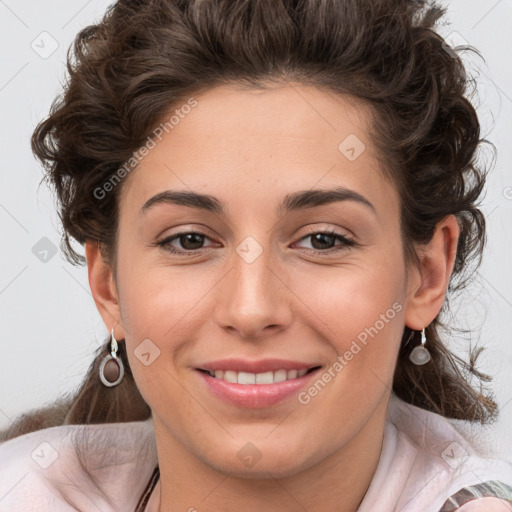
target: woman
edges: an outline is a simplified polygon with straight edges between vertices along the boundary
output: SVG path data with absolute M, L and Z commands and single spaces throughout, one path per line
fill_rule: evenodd
M 460 59 L 433 30 L 444 10 L 421 2 L 360 0 L 300 1 L 121 1 L 111 7 L 102 21 L 77 35 L 65 94 L 33 134 L 33 150 L 45 166 L 59 199 L 64 230 L 63 247 L 71 262 L 87 264 L 91 292 L 110 336 L 98 353 L 79 392 L 53 409 L 20 419 L 0 444 L 2 469 L 0 510 L 293 511 L 512 511 L 512 464 L 481 452 L 455 429 L 451 419 L 485 423 L 497 415 L 492 398 L 470 387 L 468 374 L 485 379 L 473 366 L 451 355 L 441 334 L 447 291 L 462 290 L 468 283 L 470 263 L 478 264 L 485 242 L 485 219 L 476 205 L 485 184 L 485 171 L 475 164 L 480 128 L 475 110 L 465 96 L 467 79 Z M 71 247 L 71 237 L 85 246 L 85 259 Z

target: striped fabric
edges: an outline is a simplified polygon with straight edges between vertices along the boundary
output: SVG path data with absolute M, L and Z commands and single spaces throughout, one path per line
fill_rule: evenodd
M 500 481 L 488 481 L 472 486 L 464 487 L 449 498 L 448 498 L 439 512 L 453 512 L 466 503 L 473 500 L 486 497 L 493 497 L 498 498 L 512 502 L 512 487 Z

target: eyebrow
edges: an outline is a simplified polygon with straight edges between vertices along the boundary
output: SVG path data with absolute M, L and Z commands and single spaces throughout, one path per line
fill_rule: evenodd
M 366 206 L 375 214 L 377 214 L 375 207 L 370 201 L 356 191 L 343 187 L 336 187 L 331 189 L 315 189 L 295 192 L 286 195 L 277 209 L 277 215 L 282 217 L 285 213 L 348 200 L 354 201 Z M 172 204 L 184 206 L 207 211 L 220 215 L 224 215 L 224 210 L 221 202 L 215 197 L 210 195 L 200 194 L 195 192 L 166 190 L 153 196 L 145 202 L 140 211 L 141 216 L 153 207 L 159 204 Z

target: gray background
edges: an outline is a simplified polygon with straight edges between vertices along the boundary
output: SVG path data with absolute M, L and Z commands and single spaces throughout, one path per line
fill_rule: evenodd
M 65 261 L 58 248 L 60 227 L 52 196 L 44 184 L 36 190 L 43 174 L 30 151 L 29 140 L 35 125 L 47 114 L 51 101 L 60 92 L 65 74 L 64 60 L 66 51 L 78 31 L 101 17 L 109 2 L 99 0 L 83 1 L 28 1 L 0 0 L 0 141 L 1 145 L 0 222 L 1 238 L 0 273 L 0 428 L 6 428 L 19 413 L 51 401 L 64 391 L 76 388 L 83 378 L 94 351 L 108 334 L 92 299 L 85 267 L 74 267 Z M 488 348 L 481 358 L 482 369 L 494 376 L 493 387 L 502 411 L 500 421 L 485 433 L 502 454 L 512 459 L 512 410 L 512 272 L 511 268 L 512 226 L 512 74 L 510 66 L 512 42 L 512 1 L 483 2 L 479 0 L 458 0 L 444 3 L 448 6 L 446 22 L 438 31 L 453 44 L 466 41 L 480 50 L 486 62 L 467 56 L 463 58 L 478 84 L 477 105 L 484 135 L 496 145 L 498 157 L 488 179 L 487 193 L 482 205 L 487 218 L 489 241 L 483 263 L 472 286 L 462 300 L 453 303 L 451 313 L 458 326 L 472 330 L 472 343 L 480 342 Z M 481 158 L 489 160 L 489 150 L 483 150 Z M 458 351 L 457 336 L 451 342 Z M 47 255 L 40 250 L 49 247 Z

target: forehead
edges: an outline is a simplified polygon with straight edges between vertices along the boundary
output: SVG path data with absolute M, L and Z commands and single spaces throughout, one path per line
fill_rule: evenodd
M 140 207 L 150 196 L 167 189 L 189 189 L 223 198 L 228 202 L 240 202 L 257 207 L 262 205 L 262 197 L 268 203 L 272 192 L 285 194 L 296 189 L 313 188 L 317 185 L 326 186 L 345 186 L 373 198 L 372 202 L 387 201 L 395 188 L 383 177 L 367 127 L 371 121 L 371 111 L 365 104 L 354 99 L 309 86 L 289 84 L 259 89 L 251 89 L 235 85 L 217 87 L 194 96 L 195 106 L 182 111 L 182 115 L 174 117 L 172 128 L 166 131 L 128 177 L 122 194 L 121 209 Z M 162 119 L 167 120 L 181 108 L 176 105 Z
M 307 147 L 322 142 L 322 149 L 326 150 L 330 146 L 337 151 L 339 142 L 348 134 L 358 134 L 362 138 L 366 138 L 367 123 L 371 123 L 371 109 L 361 101 L 335 94 L 327 90 L 305 85 L 270 85 L 266 88 L 257 89 L 235 84 L 217 87 L 206 91 L 195 97 L 198 105 L 171 130 L 175 138 L 188 138 L 193 135 L 197 147 L 208 145 L 210 141 L 218 145 L 229 142 L 237 144 L 241 151 L 248 152 L 252 136 L 267 142 L 266 147 L 252 147 L 261 152 L 271 149 L 278 145 L 282 148 L 288 138 L 290 146 L 297 148 L 297 143 L 305 142 Z

